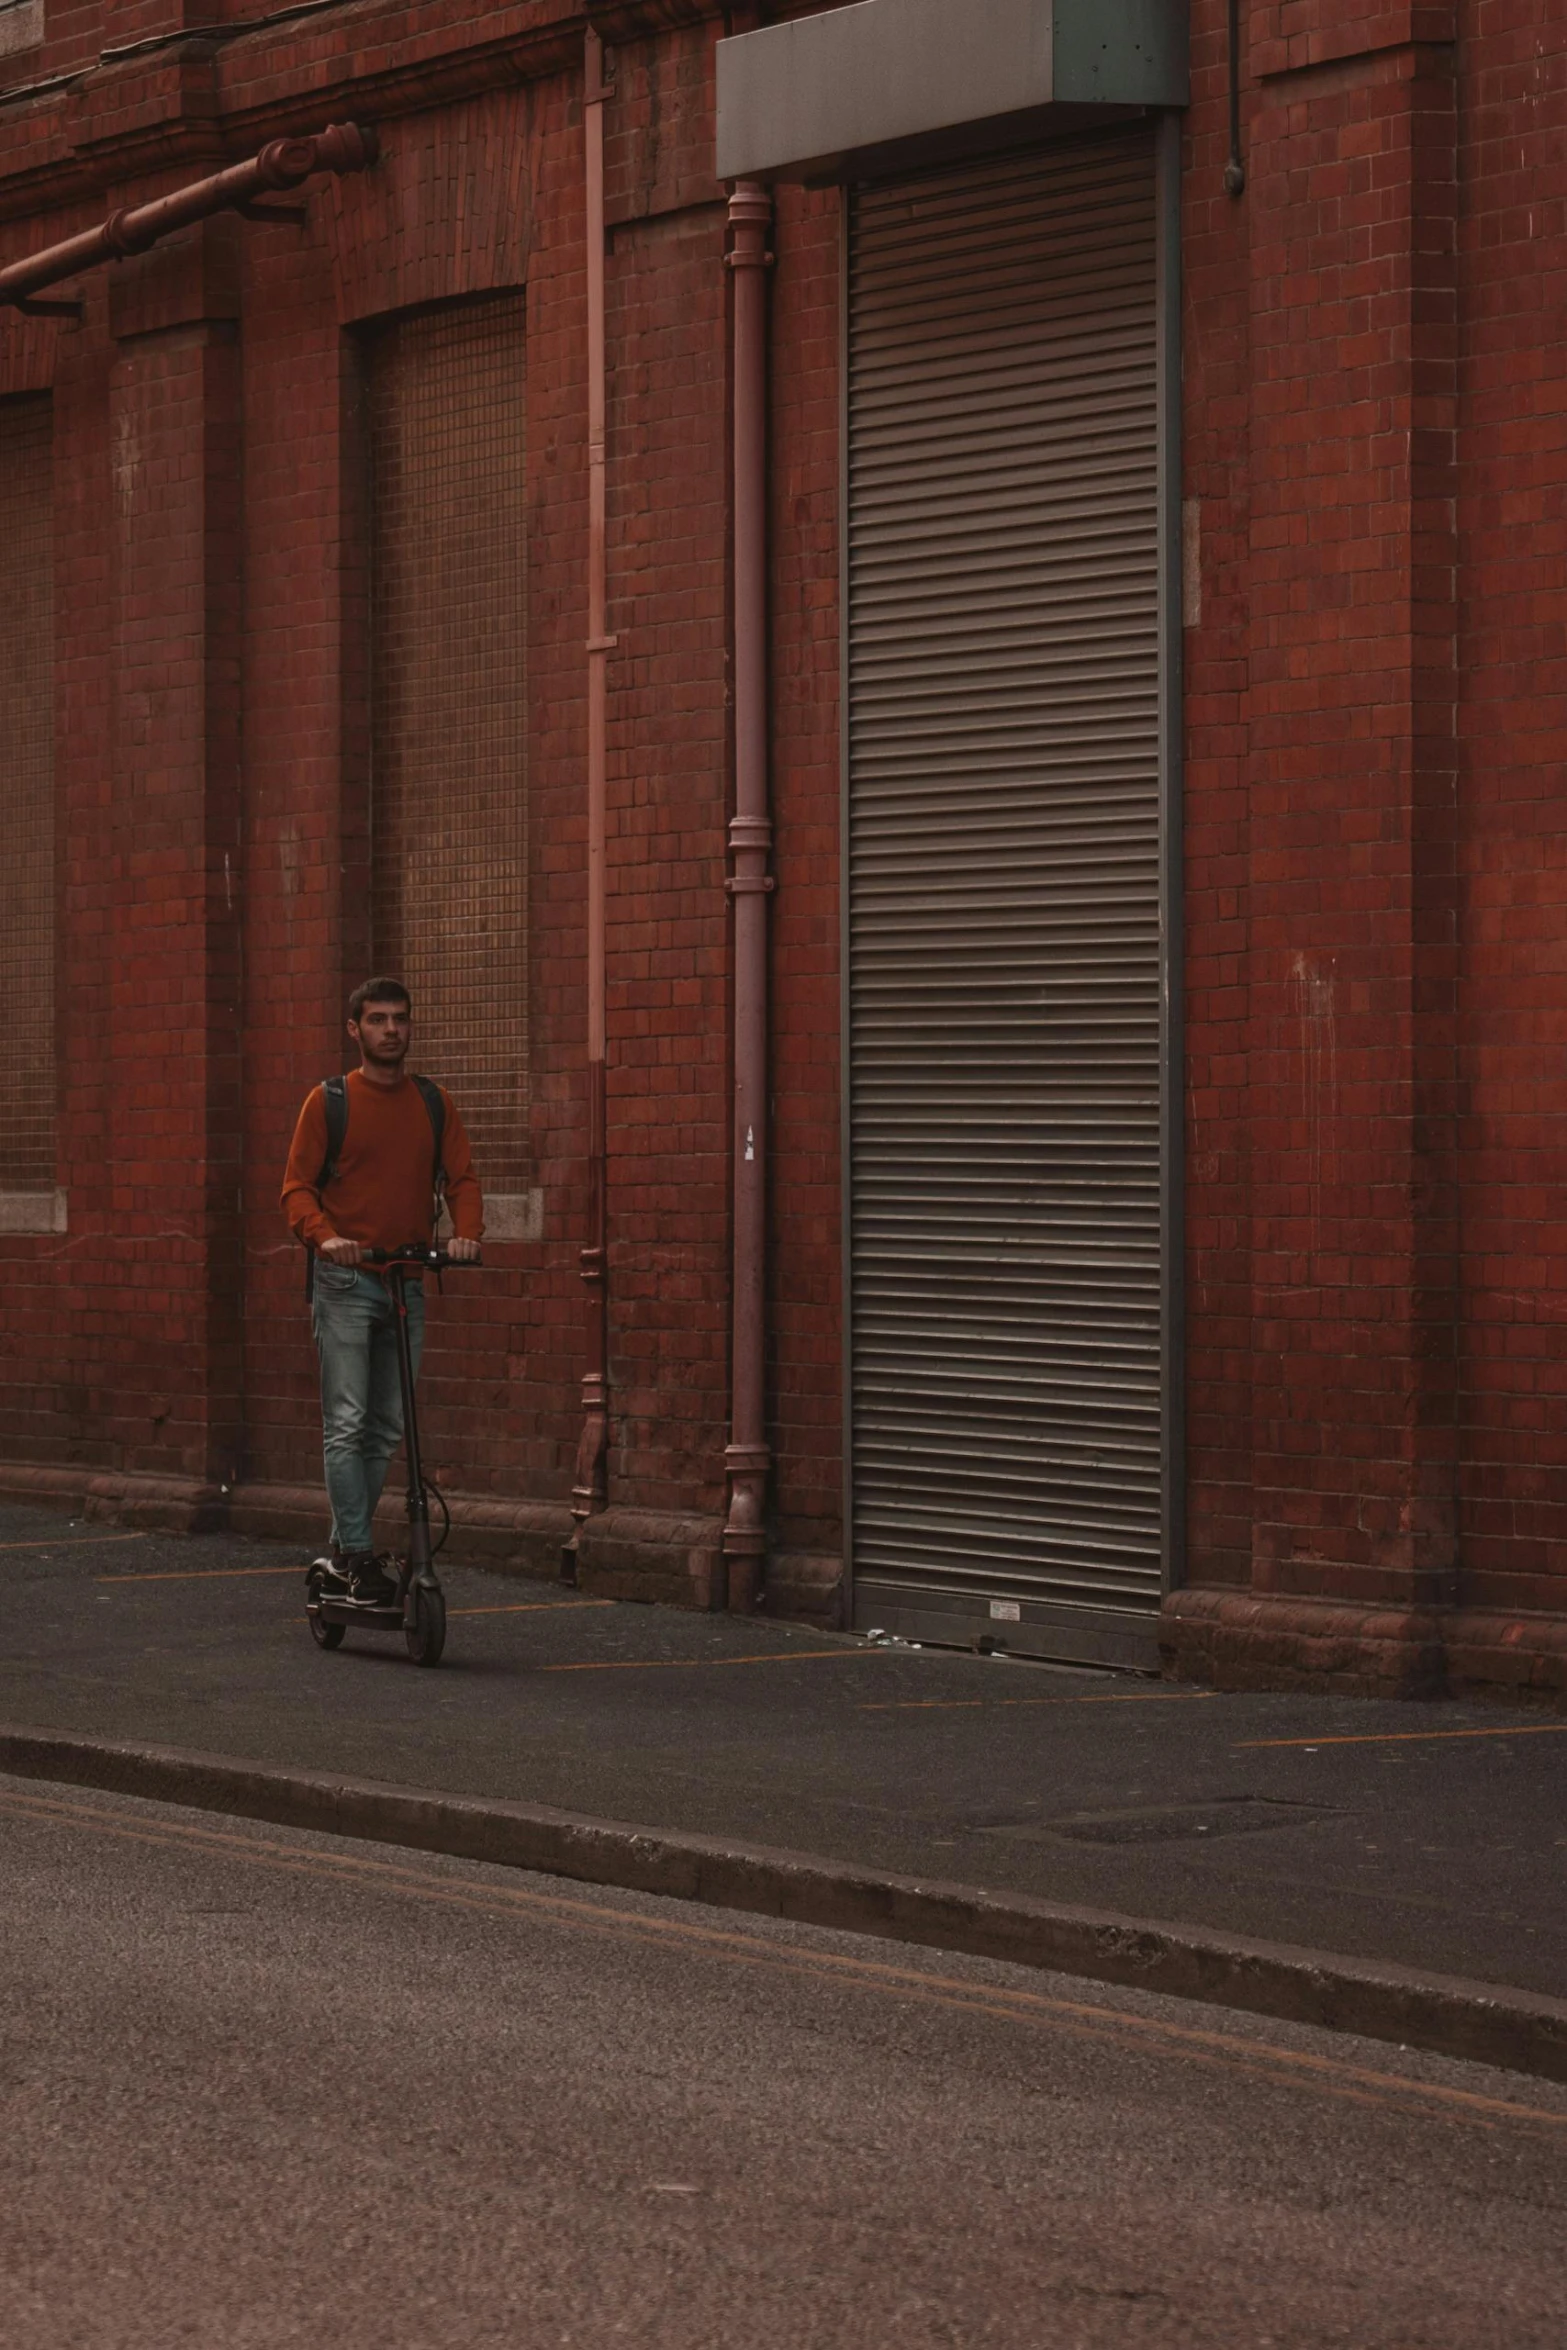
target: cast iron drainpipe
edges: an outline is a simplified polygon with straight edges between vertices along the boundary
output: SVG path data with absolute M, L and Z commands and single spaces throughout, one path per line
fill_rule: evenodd
M 589 1200 L 587 1244 L 580 1250 L 579 1265 L 585 1292 L 585 1365 L 581 1387 L 582 1420 L 571 1504 L 574 1527 L 561 1553 L 561 1580 L 575 1585 L 582 1528 L 605 1497 L 608 1426 L 607 1166 L 606 1032 L 607 660 L 618 639 L 607 632 L 606 460 L 607 404 L 605 317 L 604 108 L 608 93 L 605 54 L 600 37 L 590 26 L 585 35 L 584 85 L 588 490 L 586 796 L 587 841 L 586 970 Z
M 1229 154 L 1223 176 L 1224 188 L 1232 198 L 1242 194 L 1246 186 L 1246 167 L 1241 145 L 1240 75 L 1241 61 L 1240 0 L 1228 0 L 1227 23 L 1228 58 Z
M 380 148 L 373 128 L 339 123 L 312 137 L 276 139 L 252 159 L 138 207 L 117 210 L 98 226 L 0 270 L 0 300 L 28 314 L 81 316 L 80 302 L 37 302 L 34 292 L 108 260 L 136 255 L 179 228 L 227 209 L 261 221 L 304 219 L 303 207 L 259 205 L 256 197 L 297 186 L 319 170 L 341 173 L 365 169 L 376 160 Z
M 775 884 L 767 868 L 772 844 L 768 781 L 766 600 L 766 272 L 773 260 L 767 241 L 774 206 L 765 186 L 736 183 L 728 209 L 733 241 L 727 259 L 734 273 L 734 449 L 735 813 L 729 829 L 734 869 L 726 884 L 734 904 L 733 1312 L 731 1439 L 724 1456 L 730 1491 L 723 1538 L 730 1609 L 749 1614 L 761 1598 L 764 1572 L 766 1491 L 770 1460 L 764 1421 L 768 974 L 767 899 Z

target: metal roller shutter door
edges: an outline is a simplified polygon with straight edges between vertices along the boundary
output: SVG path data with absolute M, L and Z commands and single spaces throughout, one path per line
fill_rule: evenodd
M 1160 735 L 1155 161 L 1151 129 L 1130 130 L 854 192 L 849 226 L 847 599 L 850 1387 L 855 1621 L 937 1639 L 993 1632 L 1018 1651 L 1150 1664 L 1161 1585 L 1161 1108 Z

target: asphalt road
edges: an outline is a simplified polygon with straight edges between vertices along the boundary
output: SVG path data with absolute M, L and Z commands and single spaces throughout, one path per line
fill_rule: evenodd
M 334 1656 L 315 1652 L 304 1623 L 300 1551 L 279 1545 L 138 1534 L 11 1504 L 0 1510 L 0 1721 L 557 1806 L 574 1812 L 805 1850 L 833 1859 L 1186 1923 L 1567 1997 L 1567 1830 L 1561 1799 L 1567 1720 L 1476 1705 L 1401 1704 L 1322 1695 L 1214 1695 L 1141 1680 L 926 1651 L 883 1650 L 802 1628 L 598 1601 L 548 1585 L 453 1568 L 447 1660 L 434 1674 L 412 1668 L 397 1643 L 354 1634 Z
M 856 2350 L 1006 2344 L 1009 2350 L 1321 2350 L 1557 2350 L 1567 2335 L 1567 2090 L 1386 2048 L 1045 1977 L 466 1865 L 0 1778 L 0 2331 L 9 2350 L 273 2350 L 513 2349 Z

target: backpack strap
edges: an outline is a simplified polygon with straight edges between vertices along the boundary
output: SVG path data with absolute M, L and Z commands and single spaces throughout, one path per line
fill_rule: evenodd
M 443 1161 L 443 1147 L 446 1116 L 446 1101 L 441 1089 L 431 1078 L 416 1074 L 412 1080 L 419 1091 L 431 1123 L 434 1143 L 434 1186 L 437 1224 L 445 1194 L 447 1177 Z
M 316 1187 L 323 1191 L 336 1177 L 348 1125 L 348 1101 L 345 1077 L 340 1074 L 323 1079 L 320 1090 L 323 1097 L 326 1125 L 326 1147 Z
M 345 1076 L 339 1074 L 326 1078 L 321 1085 L 326 1125 L 325 1153 L 316 1182 L 317 1192 L 323 1191 L 336 1177 L 348 1124 L 348 1101 Z M 306 1301 L 313 1300 L 315 1249 L 306 1247 Z

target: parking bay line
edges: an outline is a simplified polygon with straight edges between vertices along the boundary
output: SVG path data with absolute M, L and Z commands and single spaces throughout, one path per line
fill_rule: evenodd
M 295 1565 L 218 1570 L 189 1570 L 100 1576 L 93 1579 L 100 1584 L 148 1584 L 176 1580 L 180 1581 L 302 1575 L 308 1570 Z M 520 1603 L 491 1607 L 450 1609 L 449 1615 L 475 1615 L 526 1612 L 564 1612 L 569 1609 L 613 1607 L 616 1603 L 610 1600 L 585 1599 L 581 1600 Z
M 142 1530 L 137 1532 L 58 1537 L 47 1540 L 4 1543 L 0 1545 L 0 1552 L 51 1550 L 80 1546 L 96 1547 L 151 1539 L 150 1531 Z
M 818 1660 L 829 1658 L 849 1658 L 857 1661 L 891 1652 L 873 1649 L 861 1650 L 836 1648 L 828 1651 L 786 1651 L 719 1657 L 589 1661 L 554 1664 L 536 1668 L 542 1672 L 591 1672 L 633 1670 L 672 1669 Z
M 195 1580 L 294 1575 L 302 1575 L 306 1570 L 299 1565 L 246 1568 L 242 1569 L 157 1571 L 150 1573 L 98 1576 L 93 1579 L 100 1584 L 127 1584 Z
M 1231 1751 L 1291 1748 L 1312 1748 L 1350 1744 L 1424 1742 L 1461 1739 L 1489 1739 L 1551 1734 L 1567 1734 L 1567 1721 L 1506 1727 L 1394 1733 L 1323 1734 L 1319 1736 L 1237 1742 Z
M 929 1710 L 994 1710 L 1063 1705 L 1138 1704 L 1168 1701 L 1189 1703 L 1216 1696 L 1214 1691 L 1138 1691 L 1005 1699 L 985 1698 L 946 1700 L 866 1701 L 858 1710 L 876 1711 Z
M 503 1604 L 492 1606 L 447 1609 L 448 1617 L 508 1614 L 527 1612 L 567 1612 L 574 1609 L 601 1608 L 615 1607 L 618 1603 L 611 1599 L 584 1599 Z

